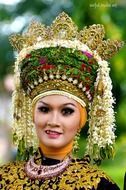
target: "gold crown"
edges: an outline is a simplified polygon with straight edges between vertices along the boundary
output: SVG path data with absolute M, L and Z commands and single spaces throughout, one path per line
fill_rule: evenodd
M 123 45 L 124 43 L 120 41 L 116 40 L 112 40 L 108 39 L 109 40 L 104 40 L 105 33 L 104 28 L 104 26 L 99 24 L 95 24 L 88 27 L 84 27 L 79 33 L 77 27 L 72 20 L 67 14 L 63 12 L 55 19 L 50 27 L 47 27 L 42 24 L 35 21 L 34 21 L 29 25 L 28 30 L 24 35 L 15 34 L 10 37 L 10 42 L 16 51 L 20 52 L 25 46 L 25 48 L 33 45 L 39 42 L 48 41 L 55 39 L 64 40 L 69 40 L 73 41 L 77 40 L 81 43 L 85 44 L 92 50 L 96 50 L 96 52 L 100 55 L 102 59 L 106 60 L 113 56 Z

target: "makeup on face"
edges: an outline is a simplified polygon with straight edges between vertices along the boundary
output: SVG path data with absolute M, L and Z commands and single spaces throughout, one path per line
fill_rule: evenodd
M 76 101 L 65 96 L 59 95 L 52 95 L 41 98 L 36 104 L 34 114 L 34 121 L 36 129 L 37 134 L 40 141 L 42 143 L 47 146 L 52 147 L 59 147 L 57 148 L 63 147 L 70 143 L 74 138 L 76 134 L 79 127 L 80 119 L 80 114 L 78 106 L 78 104 Z

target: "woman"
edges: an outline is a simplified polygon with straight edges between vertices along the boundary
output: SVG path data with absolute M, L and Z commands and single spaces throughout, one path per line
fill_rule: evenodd
M 104 172 L 99 170 L 93 163 L 100 163 L 102 159 L 113 157 L 113 145 L 115 140 L 114 129 L 114 119 L 113 104 L 114 102 L 111 91 L 112 88 L 109 73 L 108 62 L 104 60 L 107 59 L 121 47 L 122 43 L 110 40 L 106 41 L 103 40 L 104 34 L 104 28 L 100 25 L 93 25 L 77 33 L 77 28 L 70 18 L 65 13 L 61 13 L 56 19 L 50 27 L 46 27 L 38 23 L 33 22 L 23 36 L 17 35 L 12 36 L 11 41 L 12 45 L 20 52 L 15 63 L 15 90 L 13 95 L 14 113 L 14 120 L 13 133 L 14 141 L 18 148 L 17 158 L 19 161 L 0 167 L 0 189 L 55 189 L 81 189 L 118 190 L 119 188 Z M 77 148 L 77 141 L 80 130 L 86 124 L 87 116 L 89 121 L 88 143 L 84 158 L 80 159 L 76 159 L 72 154 Z

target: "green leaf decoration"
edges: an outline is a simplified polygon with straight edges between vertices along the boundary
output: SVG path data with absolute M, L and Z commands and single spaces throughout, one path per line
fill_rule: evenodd
M 73 69 L 73 74 L 78 75 L 78 69 Z
M 107 157 L 107 153 L 105 148 L 101 147 L 100 150 L 100 154 L 102 160 L 103 158 L 103 160 Z
M 96 73 L 97 73 L 98 64 L 94 58 L 87 57 L 83 52 L 79 50 L 75 50 L 71 48 L 59 47 L 48 47 L 50 48 L 45 48 L 32 51 L 29 55 L 27 55 L 25 59 L 22 61 L 20 69 L 21 69 L 21 75 L 22 87 L 27 90 L 27 87 L 25 87 L 28 83 L 28 82 L 32 83 L 33 80 L 38 80 L 39 75 L 43 76 L 44 70 L 45 67 L 47 73 L 52 73 L 56 74 L 58 71 L 60 75 L 65 74 L 73 78 L 79 79 L 77 80 L 79 81 L 83 81 L 89 84 L 91 89 L 92 89 L 92 94 L 93 96 L 93 92 L 94 88 L 93 88 L 96 77 Z M 48 65 L 52 65 L 56 68 L 50 67 L 46 67 L 46 64 L 40 63 L 41 62 L 41 58 L 45 58 L 47 62 Z M 85 69 L 82 68 L 82 64 L 85 64 Z

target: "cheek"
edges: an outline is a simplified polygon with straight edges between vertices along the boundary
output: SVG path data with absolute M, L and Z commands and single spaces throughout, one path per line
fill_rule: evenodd
M 42 117 L 40 113 L 35 113 L 34 116 L 34 123 L 36 128 L 41 127 L 41 129 L 44 125 L 45 121 L 44 122 L 44 117 Z
M 77 114 L 77 115 L 70 118 L 67 123 L 68 127 L 67 130 L 68 128 L 69 133 L 76 134 L 78 130 L 80 127 L 80 114 Z
M 80 125 L 80 112 L 77 112 L 75 116 L 73 117 L 73 121 L 71 122 L 74 126 L 75 128 L 79 129 Z

